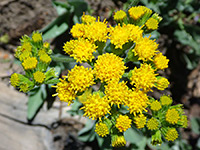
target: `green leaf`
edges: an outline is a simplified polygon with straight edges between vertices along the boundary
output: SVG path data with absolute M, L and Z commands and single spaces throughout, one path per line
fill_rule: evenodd
M 46 80 L 45 84 L 56 84 L 61 81 L 58 79 L 52 79 L 47 81 Z
M 133 128 L 129 128 L 124 134 L 126 140 L 134 144 L 135 145 L 137 145 L 137 148 L 141 150 L 145 148 L 147 139 L 146 138 L 146 137 L 141 134 L 137 129 Z
M 70 5 L 66 2 L 53 1 L 53 4 L 57 11 L 58 15 L 60 15 L 66 12 L 70 9 Z
M 72 6 L 74 6 L 74 15 L 77 16 L 82 16 L 83 12 L 87 11 L 88 7 L 87 3 L 81 0 L 68 0 L 69 4 Z
M 193 117 L 193 119 L 192 117 L 190 121 L 191 125 L 192 131 L 197 134 L 200 134 L 200 118 L 197 118 Z
M 74 62 L 76 61 L 72 58 L 71 57 L 59 54 L 51 56 L 52 60 L 58 62 Z
M 58 17 L 48 25 L 39 32 L 42 32 L 43 34 L 43 40 L 51 39 L 56 37 L 60 35 L 65 32 L 68 28 L 69 13 L 67 12 L 63 14 Z
M 85 126 L 78 134 L 78 136 L 79 134 L 78 139 L 84 142 L 90 142 L 94 140 L 95 138 L 95 134 L 96 134 L 94 130 L 95 123 L 96 122 L 89 119 L 88 120 Z
M 46 85 L 41 85 L 41 86 L 34 89 L 30 92 L 30 95 L 28 99 L 28 103 L 27 118 L 30 121 L 32 121 L 37 114 L 39 110 L 43 104 L 44 101 L 47 95 L 46 93 L 45 86 Z
M 101 137 L 96 134 L 95 133 L 97 141 L 100 149 L 103 150 L 110 150 L 114 149 L 112 148 L 110 142 L 111 144 L 111 137 L 110 136 L 102 137 Z

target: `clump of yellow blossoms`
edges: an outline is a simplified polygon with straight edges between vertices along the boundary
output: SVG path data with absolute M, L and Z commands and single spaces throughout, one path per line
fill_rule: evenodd
M 49 46 L 49 43 L 45 42 L 46 43 L 43 43 L 42 36 L 42 34 L 38 32 L 33 32 L 32 36 L 30 38 L 26 35 L 22 37 L 21 42 L 21 46 L 18 46 L 15 52 L 15 57 L 18 58 L 22 65 L 25 73 L 23 74 L 18 74 L 16 73 L 12 74 L 10 79 L 11 85 L 26 93 L 33 89 L 37 86 L 41 86 L 39 85 L 44 84 L 56 83 L 60 80 L 58 80 L 54 69 L 49 67 L 49 65 L 52 60 L 50 56 L 52 52 L 52 51 Z
M 158 28 L 159 22 L 163 19 L 156 14 L 152 14 L 152 10 L 143 6 L 136 6 L 130 8 L 127 13 L 122 10 L 115 12 L 114 19 L 117 23 L 114 27 L 108 24 L 106 20 L 102 21 L 92 16 L 84 14 L 81 19 L 83 23 L 78 23 L 73 26 L 70 32 L 74 38 L 64 44 L 63 48 L 67 55 L 74 58 L 77 64 L 64 76 L 57 81 L 51 83 L 55 84 L 56 92 L 53 96 L 58 96 L 60 100 L 66 102 L 70 105 L 78 99 L 81 104 L 80 109 L 83 113 L 83 115 L 95 121 L 95 131 L 100 137 L 111 136 L 111 145 L 114 147 L 126 146 L 125 132 L 129 132 L 134 126 L 142 131 L 147 130 L 151 133 L 152 137 L 151 143 L 154 145 L 161 144 L 163 138 L 169 141 L 174 141 L 178 136 L 176 128 L 180 127 L 187 128 L 187 116 L 184 115 L 182 105 L 172 105 L 173 100 L 170 96 L 164 95 L 156 100 L 148 94 L 156 88 L 165 92 L 166 87 L 168 89 L 169 81 L 160 75 L 160 70 L 167 69 L 169 60 L 159 51 L 157 41 L 151 38 L 150 33 Z M 11 79 L 11 85 L 21 88 L 22 91 L 26 91 L 35 85 L 50 84 L 48 81 L 54 79 L 55 75 L 49 78 L 50 73 L 46 70 L 51 60 L 49 45 L 42 42 L 40 34 L 37 32 L 33 34 L 32 39 L 27 37 L 23 38 L 22 46 L 17 48 L 16 57 L 20 59 L 27 75 L 12 74 Z M 130 67 L 129 62 L 135 65 Z M 24 80 L 28 77 L 28 81 Z

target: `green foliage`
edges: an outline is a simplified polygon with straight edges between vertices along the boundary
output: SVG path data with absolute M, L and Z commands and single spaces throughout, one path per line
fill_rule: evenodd
M 52 2 L 54 7 L 56 8 L 58 15 L 58 17 L 54 20 L 51 23 L 41 30 L 41 31 L 43 34 L 43 38 L 44 40 L 51 39 L 55 38 L 59 36 L 63 33 L 67 31 L 73 24 L 74 23 L 76 23 L 80 21 L 79 19 L 83 12 L 87 11 L 88 8 L 87 3 L 82 0 L 69 0 L 65 2 L 61 2 L 53 0 Z
M 199 7 L 200 3 L 198 0 L 179 0 L 175 1 L 169 0 L 170 1 L 156 0 L 151 1 L 145 0 L 140 1 L 146 6 L 163 15 L 163 19 L 160 25 L 160 32 L 168 35 L 169 38 L 175 42 L 177 42 L 174 44 L 180 44 L 182 45 L 181 50 L 181 55 L 179 56 L 183 61 L 188 69 L 193 69 L 197 66 L 200 59 L 200 50 L 199 46 L 200 42 L 200 28 L 199 24 L 200 20 L 199 15 L 200 11 Z M 176 49 L 176 47 L 173 47 L 174 49 L 171 47 L 167 50 L 173 49 L 172 50 Z M 188 49 L 187 51 L 182 49 Z
M 28 103 L 27 118 L 28 120 L 32 120 L 36 115 L 39 110 L 42 106 L 44 102 L 45 98 L 46 100 L 47 94 L 45 89 L 45 85 L 44 85 L 37 87 L 30 91 L 30 95 L 28 99 Z
M 191 127 L 193 132 L 197 134 L 200 134 L 200 118 L 196 118 L 195 117 L 191 118 Z

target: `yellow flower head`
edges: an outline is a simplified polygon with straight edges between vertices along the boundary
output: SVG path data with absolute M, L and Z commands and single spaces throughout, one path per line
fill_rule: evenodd
M 148 30 L 154 30 L 158 29 L 158 21 L 156 19 L 152 18 L 150 18 L 150 20 L 149 18 L 145 24 Z
M 109 134 L 109 130 L 107 125 L 105 123 L 99 122 L 101 123 L 97 123 L 95 127 L 95 131 L 99 136 L 104 137 Z
M 132 19 L 137 20 L 142 17 L 145 13 L 145 10 L 143 6 L 138 6 L 134 7 L 131 7 L 128 11 L 129 14 Z
M 150 40 L 150 36 L 148 37 L 140 38 L 137 40 L 136 41 L 136 45 L 134 49 L 132 51 L 134 52 L 135 56 L 138 56 L 139 57 L 138 60 L 149 61 L 147 60 L 152 60 L 153 56 L 157 54 L 155 53 L 158 52 L 157 47 L 158 49 L 158 44 L 154 41 L 156 40 Z
M 166 56 L 163 56 L 162 53 L 158 53 L 154 58 L 154 60 L 153 61 L 157 69 L 162 69 L 160 70 L 168 68 L 168 65 L 169 59 L 166 58 Z
M 155 100 L 157 101 L 154 101 L 150 104 L 151 110 L 156 111 L 160 110 L 162 107 L 159 101 Z
M 110 36 L 109 38 L 111 43 L 115 45 L 115 48 L 119 48 L 122 49 L 122 46 L 129 41 L 129 35 L 130 33 L 128 31 L 128 27 L 127 29 L 125 24 L 124 23 L 122 27 L 121 28 L 120 24 L 119 24 L 113 28 L 111 28 Z
M 38 56 L 40 56 L 44 54 L 47 54 L 45 49 L 43 48 L 38 51 Z
M 126 141 L 123 135 L 114 135 L 111 137 L 112 147 L 122 147 L 126 145 Z
M 29 91 L 29 84 L 25 82 L 21 83 L 19 87 L 21 89 L 19 90 L 25 93 Z
M 40 71 L 35 71 L 37 72 L 33 73 L 34 80 L 39 83 L 43 83 L 45 78 L 46 77 L 44 73 Z
M 42 35 L 38 32 L 34 33 L 33 32 L 32 38 L 34 42 L 38 42 L 42 41 Z
M 168 109 L 165 116 L 166 117 L 166 121 L 170 123 L 171 124 L 177 124 L 179 119 L 180 119 L 179 113 L 176 109 L 172 108 L 174 109 Z
M 89 68 L 85 68 L 82 66 L 78 66 L 76 65 L 70 72 L 69 70 L 68 76 L 68 80 L 70 83 L 72 88 L 76 91 L 82 92 L 86 90 L 86 88 L 87 88 L 94 84 L 95 83 L 94 80 L 93 72 L 91 68 L 87 69 Z
M 177 139 L 178 137 L 178 133 L 176 129 L 174 128 L 169 128 L 166 133 L 165 135 L 165 139 L 169 141 L 173 141 Z
M 50 47 L 50 43 L 46 42 L 44 42 L 43 45 L 44 48 L 48 49 Z
M 134 118 L 134 122 L 137 128 L 139 129 L 144 128 L 145 124 L 146 126 L 146 121 L 147 117 L 142 114 L 140 114 Z
M 96 21 L 96 18 L 90 15 L 85 15 L 85 14 L 84 12 L 81 18 L 82 23 L 89 24 L 90 24 Z
M 69 40 L 71 41 L 67 41 L 64 45 L 63 48 L 66 53 L 70 55 L 74 54 L 73 53 L 74 48 L 75 50 L 75 46 L 77 42 L 76 40 Z
M 60 80 L 59 84 L 58 82 L 56 86 L 51 86 L 56 88 L 56 91 L 57 93 L 51 96 L 55 96 L 59 95 L 57 96 L 61 99 L 59 100 L 62 101 L 69 103 L 67 104 L 70 105 L 76 97 L 76 93 L 75 92 L 72 88 L 71 84 L 64 79 L 65 80 L 61 79 Z
M 21 62 L 27 58 L 32 56 L 32 52 L 30 51 L 24 51 L 20 54 L 19 59 Z
M 84 116 L 86 116 L 90 118 L 92 118 L 92 120 L 100 119 L 101 122 L 101 118 L 105 116 L 106 114 L 110 113 L 111 107 L 110 108 L 109 103 L 106 97 L 104 96 L 102 99 L 98 93 L 95 94 L 91 95 L 88 96 L 87 101 L 83 102 L 83 107 L 80 109 L 83 109 L 85 113 L 84 112 Z
M 52 59 L 51 58 L 48 54 L 45 53 L 40 55 L 40 59 L 43 63 L 48 64 L 50 63 Z
M 142 36 L 143 30 L 138 26 L 136 26 L 132 24 L 128 24 L 126 27 L 129 33 L 129 40 L 132 41 L 136 41 L 141 38 L 142 38 Z
M 125 102 L 125 106 L 126 104 L 129 108 L 127 109 L 130 110 L 130 114 L 134 114 L 136 117 L 136 113 L 142 113 L 143 109 L 145 111 L 147 110 L 145 110 L 147 106 L 149 103 L 149 101 L 147 95 L 143 92 L 139 90 L 137 91 L 132 91 L 129 93 L 129 97 L 128 101 Z
M 95 64 L 94 65 L 94 71 L 97 79 L 98 77 L 101 81 L 102 82 L 108 82 L 112 80 L 119 80 L 122 76 L 123 75 L 126 68 L 126 66 L 124 66 L 124 63 L 121 58 L 117 56 L 112 53 L 108 53 L 98 56 L 98 58 Z
M 168 79 L 167 79 L 163 77 L 159 78 L 157 78 L 156 86 L 158 90 L 164 90 L 169 86 L 169 82 Z
M 74 40 L 66 43 L 64 47 L 64 51 L 70 55 L 71 57 L 75 57 L 73 58 L 78 62 L 82 63 L 83 62 L 92 61 L 93 57 L 94 59 L 93 52 L 97 51 L 96 50 L 97 46 L 89 41 L 89 40 L 81 38 L 77 39 L 79 40 Z M 72 44 L 74 45 L 69 45 Z
M 159 124 L 158 120 L 152 117 L 152 118 L 147 121 L 147 128 L 150 130 L 157 130 L 159 126 Z
M 81 24 L 75 23 L 77 24 L 73 25 L 72 30 L 71 28 L 70 32 L 74 38 L 78 38 L 83 37 L 83 36 L 85 33 L 85 29 L 86 25 L 85 24 Z
M 125 11 L 121 10 L 120 10 L 116 12 L 115 12 L 114 16 L 114 20 L 119 21 L 120 21 L 126 18 L 127 16 Z
M 36 57 L 29 57 L 27 58 L 23 61 L 22 66 L 23 66 L 25 70 L 34 69 L 36 68 L 37 64 L 38 61 L 37 61 Z
M 118 25 L 113 28 L 113 26 L 110 30 L 110 36 L 109 38 L 111 43 L 115 45 L 115 48 L 118 48 L 122 49 L 122 46 L 126 43 L 130 41 L 135 41 L 137 39 L 142 37 L 142 33 L 143 31 L 137 26 L 130 24 L 127 25 L 125 24 L 124 23 L 122 27 L 119 23 Z
M 129 120 L 129 117 L 125 115 L 119 115 L 119 116 L 116 120 L 116 126 L 115 124 L 116 128 L 120 131 L 118 132 L 124 132 L 129 128 L 131 127 L 131 122 L 132 122 L 130 118 Z
M 95 41 L 106 42 L 107 38 L 108 40 L 108 36 L 109 28 L 107 26 L 107 22 L 105 20 L 102 22 L 99 21 L 99 18 L 98 21 L 85 26 L 84 30 L 85 32 L 83 36 L 85 38 L 87 38 L 92 41 L 95 42 Z
M 26 42 L 22 44 L 21 49 L 22 52 L 26 51 L 31 52 L 32 50 L 32 44 L 31 46 L 30 42 Z
M 156 130 L 154 134 L 152 136 L 151 144 L 156 146 L 157 145 L 161 145 L 162 143 L 162 135 L 160 130 Z
M 10 82 L 13 87 L 14 87 L 18 86 L 20 81 L 19 76 L 17 73 L 15 73 L 11 75 Z
M 109 102 L 111 105 L 112 106 L 114 104 L 118 106 L 119 109 L 120 105 L 123 105 L 125 101 L 129 100 L 128 99 L 129 91 L 128 87 L 127 87 L 125 82 L 123 81 L 119 83 L 117 82 L 119 81 L 114 81 L 116 80 L 109 82 L 108 85 L 105 86 L 105 93 L 108 98 Z
M 188 120 L 186 115 L 181 115 L 180 121 L 183 128 L 187 128 L 188 126 Z
M 173 101 L 171 97 L 166 95 L 164 95 L 160 97 L 161 104 L 164 106 L 165 105 L 171 105 Z
M 156 85 L 154 83 L 157 81 L 156 76 L 157 74 L 154 73 L 154 69 L 150 66 L 152 65 L 145 64 L 141 64 L 141 66 L 142 67 L 138 68 L 135 67 L 133 71 L 132 69 L 132 75 L 130 79 L 131 80 L 131 84 L 135 86 L 137 90 L 138 89 L 142 89 L 145 91 L 143 92 L 153 91 L 150 89 Z

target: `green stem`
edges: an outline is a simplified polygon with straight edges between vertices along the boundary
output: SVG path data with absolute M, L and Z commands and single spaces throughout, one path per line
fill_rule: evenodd
M 76 61 L 72 58 L 65 56 L 67 57 L 60 56 L 62 57 L 52 56 L 51 55 L 52 60 L 56 62 L 67 62 L 65 63 L 69 62 L 73 62 Z

